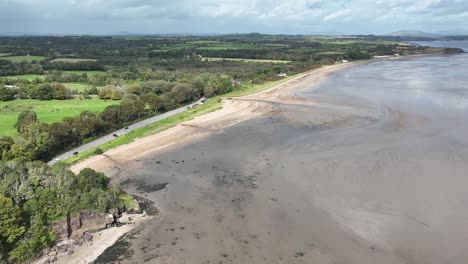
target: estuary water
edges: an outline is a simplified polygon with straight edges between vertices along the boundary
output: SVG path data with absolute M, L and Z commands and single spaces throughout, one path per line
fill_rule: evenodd
M 468 256 L 468 54 L 438 55 L 378 61 L 339 72 L 315 87 L 297 92 L 304 104 L 272 104 L 278 110 L 273 114 L 242 122 L 204 139 L 176 149 L 144 158 L 114 176 L 123 181 L 130 179 L 138 184 L 126 188 L 156 202 L 161 211 L 160 217 L 145 226 L 130 243 L 132 253 L 120 262 L 127 263 L 286 263 L 467 263 Z M 156 192 L 138 186 L 154 186 L 161 183 L 168 183 L 166 190 Z M 468 48 L 468 42 L 449 42 L 441 45 Z

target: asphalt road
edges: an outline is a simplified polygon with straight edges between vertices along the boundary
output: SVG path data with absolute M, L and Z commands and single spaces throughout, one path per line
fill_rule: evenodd
M 143 127 L 161 120 L 172 116 L 185 111 L 188 107 L 192 108 L 196 104 L 201 104 L 203 98 L 193 103 L 173 110 L 141 121 L 134 124 L 127 126 L 128 129 L 124 128 L 114 131 L 108 134 L 93 141 L 68 151 L 60 155 L 55 157 L 47 163 L 50 165 L 58 160 L 62 160 L 73 156 L 73 153 L 77 152 L 80 153 L 87 150 L 97 147 L 114 139 L 115 139 L 114 134 L 121 136 L 126 134 L 132 131 Z

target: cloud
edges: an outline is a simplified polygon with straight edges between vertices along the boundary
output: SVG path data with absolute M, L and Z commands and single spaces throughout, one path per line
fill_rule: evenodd
M 323 0 L 233 0 L 111 0 L 0 0 L 0 32 L 10 32 L 15 31 L 49 33 L 113 33 L 121 31 L 127 31 L 143 33 L 167 33 L 171 32 L 218 33 L 247 32 L 257 31 L 268 33 L 309 33 L 330 31 L 354 34 L 384 33 L 405 29 L 413 29 L 430 31 L 457 28 L 468 29 L 468 0 L 379 0 L 373 1 L 351 0 L 337 0 L 333 1 Z
M 328 15 L 323 18 L 324 21 L 328 21 L 335 20 L 344 16 L 348 15 L 351 11 L 347 9 L 343 9 L 345 10 L 340 10 L 332 13 Z

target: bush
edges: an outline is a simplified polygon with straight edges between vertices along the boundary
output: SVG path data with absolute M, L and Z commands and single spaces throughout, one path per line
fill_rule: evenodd
M 17 92 L 16 90 L 11 88 L 7 88 L 1 84 L 0 85 L 0 101 L 7 101 L 15 99 L 15 94 L 16 96 Z
M 94 153 L 97 155 L 100 155 L 104 153 L 104 152 L 101 148 L 97 148 Z

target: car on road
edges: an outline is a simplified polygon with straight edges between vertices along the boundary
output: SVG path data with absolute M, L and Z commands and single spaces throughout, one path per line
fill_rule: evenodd
M 80 152 L 77 151 L 73 152 L 73 155 L 78 155 L 79 153 Z
M 120 135 L 116 134 L 113 134 L 113 137 L 118 137 Z

